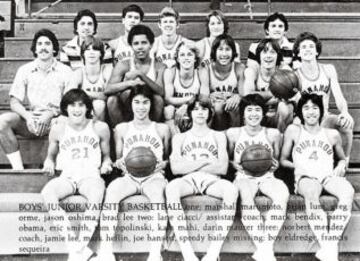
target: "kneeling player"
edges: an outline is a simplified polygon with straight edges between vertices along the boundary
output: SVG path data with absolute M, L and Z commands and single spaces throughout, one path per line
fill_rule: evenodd
M 146 86 L 136 86 L 131 89 L 129 98 L 133 114 L 133 120 L 129 122 L 118 124 L 115 129 L 114 140 L 115 138 L 117 159 L 116 163 L 117 167 L 123 170 L 124 176 L 118 178 L 111 182 L 106 191 L 105 204 L 116 204 L 128 197 L 134 195 L 144 195 L 149 199 L 150 203 L 165 204 L 164 192 L 167 182 L 164 176 L 163 170 L 167 162 L 162 160 L 167 158 L 168 152 L 168 145 L 170 137 L 170 131 L 167 125 L 162 123 L 157 123 L 150 120 L 149 113 L 154 105 L 153 100 L 153 95 L 150 87 Z M 158 164 L 153 173 L 145 177 L 136 177 L 129 173 L 124 165 L 124 160 L 130 151 L 137 147 L 147 147 L 151 149 L 157 158 Z M 114 236 L 118 221 L 112 217 L 116 217 L 119 211 L 116 208 L 103 210 L 101 225 L 107 229 L 101 231 L 101 235 L 102 241 L 99 253 L 99 260 L 110 261 L 115 259 L 113 252 L 112 241 L 105 240 Z M 152 215 L 152 227 L 154 231 L 152 235 L 157 238 L 162 238 L 165 236 L 167 221 L 166 219 L 159 220 L 159 216 L 167 216 L 165 210 L 160 209 L 152 210 L 148 213 Z M 162 240 L 154 241 L 150 247 L 150 252 L 147 261 L 157 261 L 162 260 L 161 254 Z
M 69 249 L 69 260 L 87 260 L 93 253 L 87 246 L 97 225 L 100 212 L 98 205 L 102 202 L 105 189 L 104 182 L 100 175 L 112 171 L 109 144 L 110 134 L 108 126 L 104 123 L 100 121 L 95 121 L 91 119 L 92 107 L 92 101 L 83 90 L 77 89 L 73 89 L 66 93 L 63 98 L 60 105 L 62 114 L 66 117 L 64 121 L 60 121 L 52 127 L 49 136 L 49 143 L 48 154 L 44 164 L 44 171 L 54 176 L 56 156 L 61 166 L 62 172 L 60 176 L 51 180 L 42 191 L 44 201 L 49 207 L 49 214 L 58 218 L 59 221 L 54 221 L 55 225 L 61 226 L 60 234 L 64 237 Z M 88 230 L 81 230 L 77 239 L 74 232 L 69 229 L 71 225 L 64 210 L 59 205 L 59 200 L 76 193 L 82 195 L 87 199 L 90 206 L 97 206 L 93 208 L 89 208 L 84 212 L 85 221 L 81 222 L 80 226 L 86 226 Z
M 242 221 L 245 227 L 250 228 L 246 230 L 252 238 L 256 248 L 256 250 L 252 257 L 258 261 L 276 260 L 274 254 L 273 245 L 285 219 L 286 215 L 286 210 L 289 193 L 285 184 L 280 180 L 274 177 L 274 172 L 278 167 L 278 159 L 280 154 L 281 134 L 277 129 L 262 127 L 261 123 L 266 113 L 264 99 L 258 94 L 251 94 L 242 98 L 240 105 L 240 118 L 245 126 L 238 128 L 231 128 L 226 132 L 228 139 L 229 147 L 229 154 L 233 154 L 233 160 L 232 164 L 237 171 L 234 183 L 239 188 L 242 208 Z M 260 144 L 270 150 L 273 156 L 273 163 L 270 169 L 263 176 L 255 177 L 254 174 L 244 169 L 240 163 L 243 152 L 249 146 L 255 144 Z M 267 196 L 272 200 L 272 204 L 263 219 L 260 212 L 255 205 L 255 197 L 259 191 Z M 271 218 L 275 216 L 279 218 L 273 219 Z
M 350 183 L 345 179 L 346 162 L 339 133 L 335 130 L 321 127 L 320 123 L 324 114 L 323 98 L 315 94 L 304 94 L 298 104 L 298 116 L 301 121 L 301 125 L 290 125 L 285 133 L 284 143 L 281 158 L 281 164 L 285 167 L 295 169 L 295 186 L 297 193 L 303 196 L 305 200 L 306 212 L 307 216 L 314 216 L 318 219 L 308 219 L 309 224 L 318 241 L 320 247 L 315 256 L 322 261 L 334 260 L 338 260 L 338 243 L 351 215 L 352 203 L 354 190 Z M 337 209 L 330 216 L 330 222 L 328 225 L 328 218 L 326 212 L 323 211 L 320 204 L 319 198 L 323 190 L 337 197 L 338 201 Z M 334 169 L 334 154 L 339 160 Z M 338 219 L 339 215 L 346 218 L 342 219 Z M 292 155 L 292 161 L 288 160 Z
M 184 133 L 176 134 L 172 141 L 172 153 L 170 157 L 171 168 L 174 175 L 183 175 L 183 177 L 173 180 L 166 188 L 166 193 L 167 203 L 174 204 L 181 204 L 181 198 L 186 196 L 200 194 L 208 195 L 218 198 L 222 198 L 224 206 L 233 206 L 236 202 L 238 193 L 234 185 L 220 177 L 226 174 L 228 165 L 228 158 L 226 150 L 226 138 L 223 133 L 212 130 L 208 127 L 207 123 L 211 118 L 211 107 L 210 102 L 197 100 L 188 106 L 188 114 L 192 121 L 192 128 Z M 199 260 L 192 249 L 191 242 L 182 238 L 188 238 L 188 231 L 181 229 L 182 227 L 186 227 L 186 220 L 181 218 L 184 214 L 183 210 L 167 210 L 171 217 L 170 222 L 173 227 L 185 261 L 192 261 Z M 226 216 L 231 218 L 216 221 L 217 228 L 220 226 L 226 229 L 221 231 L 217 231 L 222 239 L 226 237 L 228 233 L 228 228 L 231 227 L 235 213 L 235 208 L 229 207 L 220 210 L 219 216 Z M 224 240 L 215 240 L 211 244 L 207 253 L 202 260 L 205 261 L 217 261 Z

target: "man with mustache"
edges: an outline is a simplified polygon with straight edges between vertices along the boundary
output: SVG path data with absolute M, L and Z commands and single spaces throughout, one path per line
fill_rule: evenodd
M 24 169 L 22 159 L 19 150 L 19 145 L 15 134 L 27 137 L 34 138 L 40 137 L 46 135 L 49 131 L 52 120 L 60 114 L 60 101 L 63 95 L 65 89 L 69 88 L 72 70 L 67 66 L 56 61 L 55 57 L 57 56 L 59 49 L 59 43 L 54 33 L 46 29 L 42 29 L 36 33 L 32 41 L 31 50 L 35 57 L 34 61 L 28 63 L 20 67 L 18 70 L 10 90 L 10 104 L 11 112 L 4 113 L 0 115 L 0 145 L 6 154 L 13 169 L 21 170 Z M 25 105 L 25 99 L 27 102 L 28 106 Z

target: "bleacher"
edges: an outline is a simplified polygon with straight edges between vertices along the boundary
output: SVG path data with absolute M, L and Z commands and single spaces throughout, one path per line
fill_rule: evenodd
M 319 0 L 291 1 L 280 0 L 271 2 L 271 11 L 283 12 L 288 19 L 290 27 L 288 37 L 292 40 L 299 32 L 308 31 L 315 33 L 322 41 L 323 51 L 320 57 L 321 62 L 335 64 L 342 90 L 349 105 L 349 111 L 355 120 L 354 141 L 347 178 L 355 188 L 356 193 L 353 204 L 352 217 L 344 235 L 345 239 L 340 243 L 341 260 L 360 260 L 360 75 L 360 1 L 355 0 L 333 1 Z M 15 18 L 5 40 L 5 57 L 0 58 L 0 113 L 10 110 L 8 92 L 18 67 L 33 59 L 30 47 L 34 32 L 42 28 L 47 28 L 55 32 L 61 44 L 73 37 L 73 18 L 79 10 L 87 8 L 96 12 L 99 24 L 98 37 L 107 40 L 117 37 L 123 30 L 121 22 L 121 9 L 131 3 L 114 0 L 100 1 L 92 0 L 65 0 L 35 17 Z M 19 248 L 30 244 L 18 241 L 23 232 L 18 229 L 23 223 L 18 218 L 24 215 L 37 216 L 42 220 L 47 214 L 43 207 L 20 210 L 18 204 L 30 204 L 27 206 L 38 206 L 42 204 L 42 199 L 39 193 L 49 178 L 38 169 L 29 169 L 20 172 L 10 170 L 6 156 L 0 151 L 0 260 L 66 260 L 65 244 L 52 242 L 47 245 L 40 241 L 35 244 L 43 247 L 47 246 L 51 249 L 50 253 L 26 255 L 20 253 Z M 224 11 L 230 22 L 230 33 L 240 44 L 242 61 L 246 60 L 249 44 L 264 37 L 262 21 L 266 18 L 269 7 L 266 1 L 252 1 L 252 13 L 245 7 L 246 1 L 223 0 L 220 10 Z M 288 230 L 284 229 L 279 233 L 283 238 L 275 243 L 275 250 L 281 260 L 314 260 L 313 254 L 318 247 L 316 241 L 292 240 L 283 240 L 288 233 L 298 233 L 304 235 L 313 235 L 304 220 L 297 221 L 296 216 L 305 215 L 302 197 L 292 195 L 288 205 L 291 210 L 284 225 Z M 206 15 L 210 12 L 209 1 L 195 1 L 182 0 L 173 2 L 173 7 L 180 12 L 181 18 L 180 33 L 194 40 L 198 40 L 205 36 L 206 30 L 205 25 Z M 20 137 L 19 141 L 24 163 L 27 167 L 39 168 L 46 155 L 47 143 L 46 137 L 35 141 Z M 234 257 L 242 257 L 237 260 L 251 260 L 249 253 L 255 249 L 249 240 L 234 241 L 230 240 L 225 242 L 223 249 L 223 260 L 235 260 Z M 116 243 L 115 249 L 122 260 L 145 260 L 141 253 L 147 252 L 149 244 L 143 242 L 131 243 L 124 241 Z M 139 2 L 146 14 L 144 22 L 152 28 L 157 36 L 160 32 L 157 23 L 157 13 L 169 3 L 161 0 L 148 2 Z M 166 260 L 179 260 L 179 247 L 175 241 L 171 240 L 172 232 L 169 227 L 169 239 L 164 244 Z M 220 204 L 219 199 L 195 196 L 183 199 L 185 205 Z M 321 199 L 323 207 L 330 212 L 336 204 L 336 198 L 324 195 Z M 43 0 L 31 0 L 31 14 L 47 6 L 50 2 Z M 198 252 L 206 252 L 209 240 L 202 242 L 194 242 L 194 249 Z M 85 199 L 79 196 L 73 196 L 64 200 L 63 204 L 70 203 L 84 204 Z M 212 212 L 203 210 L 202 218 L 190 224 L 201 226 Z M 127 198 L 124 204 L 148 201 L 142 196 Z M 232 237 L 246 235 L 245 230 L 235 229 L 228 235 Z M 146 236 L 146 232 L 127 231 L 121 234 L 132 238 L 134 234 Z M 267 197 L 257 197 L 257 205 L 269 204 Z M 38 232 L 39 236 L 57 234 L 45 227 L 46 232 Z M 241 225 L 239 210 L 234 227 Z M 141 211 L 131 210 L 134 216 L 143 215 Z M 291 226 L 297 225 L 305 227 L 301 232 Z M 95 250 L 98 246 L 96 237 L 91 244 Z M 336 107 L 332 98 L 331 108 L 335 113 Z M 126 226 L 132 221 L 119 221 Z M 187 215 L 195 215 L 195 211 L 188 211 Z M 69 210 L 70 215 L 78 214 Z

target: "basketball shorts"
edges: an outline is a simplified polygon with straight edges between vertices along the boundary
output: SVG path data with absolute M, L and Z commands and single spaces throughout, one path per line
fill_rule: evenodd
M 298 191 L 299 183 L 303 178 L 307 178 L 311 179 L 316 180 L 323 186 L 330 180 L 332 180 L 330 179 L 336 176 L 332 175 L 321 175 L 314 177 L 316 176 L 302 175 L 295 175 L 295 193 L 299 192 Z
M 193 193 L 196 194 L 205 194 L 205 193 L 208 188 L 219 180 L 220 180 L 220 177 L 215 175 L 204 172 L 193 172 L 195 173 L 188 174 L 180 178 L 182 179 L 188 183 L 193 189 Z
M 157 172 L 153 174 L 146 177 L 135 177 L 132 175 L 128 173 L 127 172 L 123 178 L 128 179 L 128 181 L 129 181 L 136 186 L 136 194 L 143 194 L 143 187 L 155 180 L 161 180 L 167 184 L 167 180 L 165 178 L 163 173 L 161 172 Z
M 271 178 L 275 178 L 273 172 L 268 172 L 263 175 L 264 176 L 256 177 L 252 176 L 247 174 L 243 172 L 236 172 L 236 177 L 234 181 L 234 183 L 237 182 L 241 182 L 242 179 L 245 179 L 253 181 L 258 186 L 265 180 Z
M 99 176 L 91 176 L 79 178 L 74 179 L 73 177 L 69 176 L 65 176 L 61 175 L 58 179 L 61 179 L 71 184 L 73 188 L 73 190 L 72 194 L 74 194 L 78 193 L 80 187 L 85 186 L 91 186 L 93 189 L 94 187 L 94 186 L 102 188 L 105 190 L 105 183 L 103 179 Z

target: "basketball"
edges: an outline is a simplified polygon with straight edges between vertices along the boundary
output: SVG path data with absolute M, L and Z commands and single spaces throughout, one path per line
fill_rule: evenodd
M 255 144 L 250 146 L 246 148 L 242 154 L 240 163 L 244 169 L 245 170 L 249 172 L 252 176 L 259 177 L 263 175 L 269 170 L 272 165 L 272 156 L 271 151 L 267 150 L 265 146 L 259 144 Z
M 153 173 L 157 163 L 157 159 L 155 155 L 152 150 L 146 147 L 134 147 L 128 154 L 125 159 L 125 164 L 127 171 L 131 174 L 136 177 L 145 177 Z
M 270 80 L 269 86 L 270 90 L 275 97 L 287 100 L 291 98 L 299 91 L 300 87 L 299 80 L 295 72 L 288 70 L 284 70 L 278 69 L 272 76 Z

